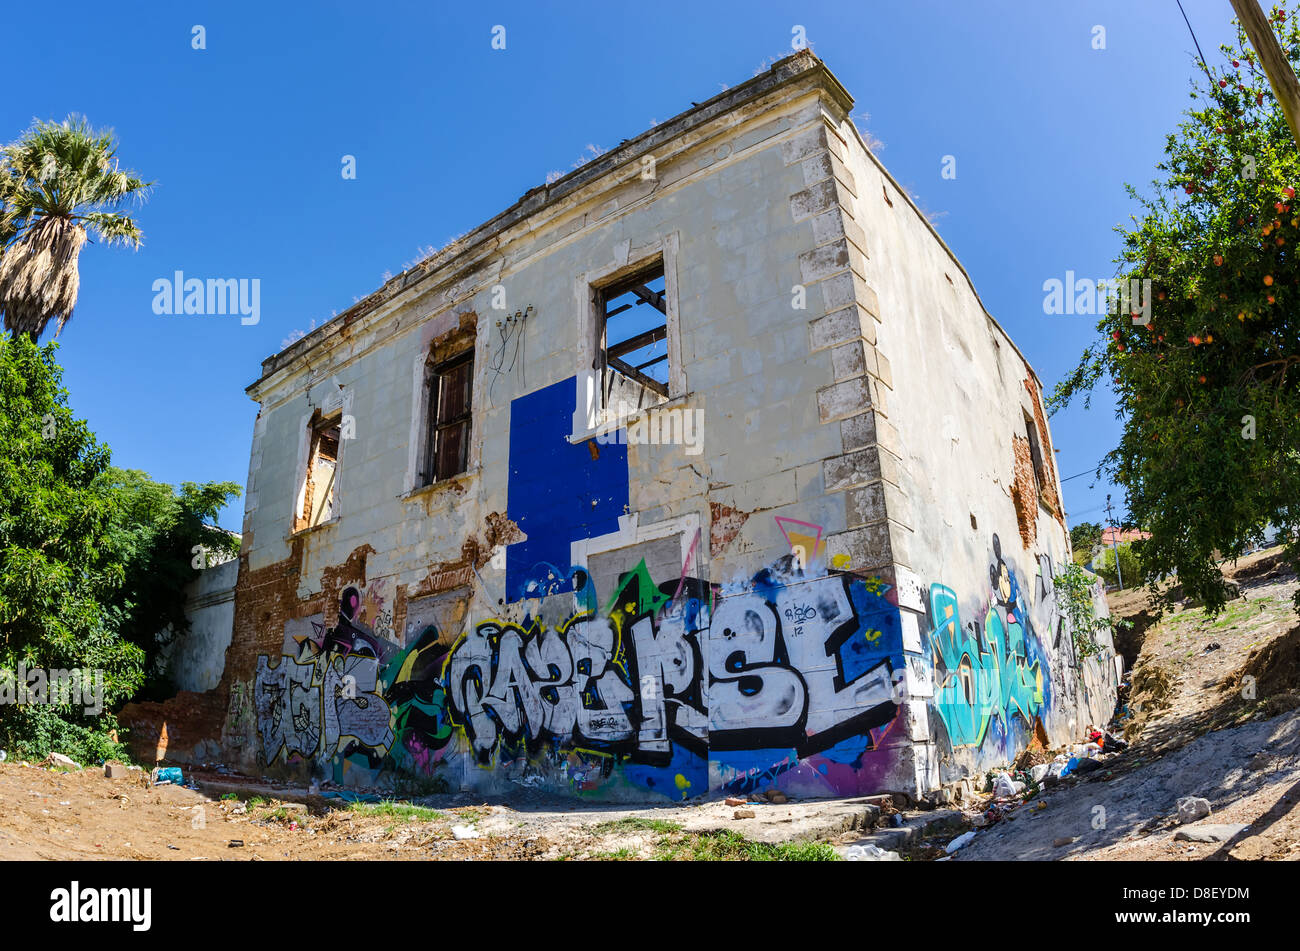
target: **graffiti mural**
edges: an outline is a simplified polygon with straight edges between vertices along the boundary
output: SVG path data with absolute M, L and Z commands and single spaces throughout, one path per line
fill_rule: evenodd
M 543 565 L 523 588 L 537 595 L 512 617 L 476 620 L 452 642 L 431 625 L 401 649 L 360 620 L 360 588 L 345 589 L 333 627 L 317 617 L 286 624 L 284 654 L 276 665 L 260 657 L 255 685 L 257 721 L 266 763 L 309 761 L 343 779 L 353 767 L 369 781 L 388 771 L 429 775 L 441 768 L 500 771 L 521 781 L 553 782 L 556 775 L 581 792 L 625 784 L 679 798 L 708 790 L 712 767 L 719 787 L 797 775 L 804 786 L 858 791 L 862 774 L 898 716 L 903 664 L 900 612 L 882 581 L 805 569 L 789 555 L 741 584 L 724 586 L 685 576 L 655 582 L 643 562 L 620 576 L 613 596 L 600 605 L 586 570 Z
M 378 638 L 355 615 L 361 597 L 356 588 L 348 588 L 342 595 L 337 624 L 327 630 L 322 621 L 311 617 L 286 628 L 286 644 L 292 643 L 273 668 L 266 656 L 259 658 L 253 699 L 267 763 L 295 755 L 308 759 L 327 759 L 359 747 L 381 756 L 391 743 L 390 710 L 379 689 L 379 664 L 391 651 L 391 646 Z
M 889 721 L 896 714 L 892 674 L 901 653 L 897 608 L 887 603 L 863 581 L 837 576 L 797 581 L 766 572 L 755 579 L 754 591 L 718 597 L 701 581 L 688 578 L 687 594 L 670 599 L 683 586 L 678 578 L 656 587 L 642 565 L 622 578 L 622 587 L 601 615 L 579 614 L 551 627 L 531 617 L 527 626 L 485 620 L 461 638 L 450 655 L 448 682 L 452 711 L 480 755 L 488 754 L 502 738 L 517 742 L 548 738 L 581 747 L 632 754 L 645 761 L 670 754 L 674 741 L 699 749 L 737 749 L 791 746 L 804 755 Z
M 379 637 L 363 619 L 367 614 L 364 605 L 382 605 L 373 588 L 365 595 L 355 586 L 342 591 L 336 623 L 328 628 L 320 615 L 286 623 L 283 653 L 274 667 L 267 656 L 260 657 L 254 684 L 254 705 L 266 763 L 299 759 L 319 764 L 339 781 L 352 765 L 378 772 L 387 763 L 430 768 L 453 733 L 445 716 L 444 691 L 438 681 L 447 651 L 436 644 L 437 631 L 430 627 L 403 650 L 386 637 Z M 391 614 L 380 610 L 368 615 L 387 620 L 386 633 L 391 634 Z
M 983 624 L 963 624 L 957 593 L 942 583 L 930 586 L 930 612 L 933 626 L 929 638 L 935 683 L 934 707 L 945 727 L 953 747 L 981 746 L 992 723 L 998 724 L 1002 735 L 1007 736 L 1016 721 L 1028 730 L 1044 708 L 1046 682 L 1041 649 L 1015 573 L 1002 557 L 1000 539 L 993 535 L 994 560 L 990 568 L 989 600 L 983 614 Z

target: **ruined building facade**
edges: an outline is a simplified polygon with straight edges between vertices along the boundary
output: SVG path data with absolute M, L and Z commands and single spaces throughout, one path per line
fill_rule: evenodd
M 802 52 L 543 187 L 264 363 L 248 394 L 258 403 L 231 637 L 218 687 L 123 711 L 138 751 L 182 761 L 223 762 L 248 772 L 379 788 L 508 791 L 517 784 L 607 798 L 672 800 L 777 787 L 796 797 L 927 791 L 1010 759 L 1035 736 L 1061 743 L 1110 718 L 1117 680 L 1111 643 L 1079 658 L 1051 580 L 1070 556 L 1060 488 L 1038 377 L 977 297 L 969 278 L 921 213 L 869 151 L 849 118 L 852 99 L 819 59 Z

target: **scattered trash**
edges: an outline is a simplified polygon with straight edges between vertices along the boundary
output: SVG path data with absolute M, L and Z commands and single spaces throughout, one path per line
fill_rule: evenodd
M 850 846 L 846 851 L 844 857 L 846 861 L 902 861 L 899 853 L 895 851 L 887 851 L 873 844 Z
M 1190 823 L 1211 814 L 1212 810 L 1211 805 L 1208 800 L 1200 797 L 1185 797 L 1177 800 L 1177 805 L 1179 822 L 1183 824 Z
M 298 831 L 300 827 L 297 821 L 290 821 L 288 824 L 288 829 L 291 831 Z
M 228 845 L 229 848 L 240 848 L 244 847 L 245 842 L 241 839 L 230 839 Z
M 976 831 L 972 830 L 959 836 L 950 842 L 945 848 L 945 852 L 950 855 L 963 847 L 971 841 L 976 836 Z
M 1033 784 L 1040 785 L 1048 774 L 1052 764 L 1046 763 L 1033 766 L 1029 771 Z
M 57 766 L 75 769 L 80 769 L 79 764 L 69 757 L 61 753 L 53 752 L 48 755 L 39 765 L 44 766 Z
M 1202 653 L 1207 654 L 1217 650 L 1221 649 L 1221 643 L 1217 642 L 1211 642 L 1203 649 Z
M 895 827 L 901 827 L 903 823 L 903 818 L 901 813 L 894 813 L 891 818 L 892 824 Z
M 167 847 L 169 850 L 173 850 L 180 851 L 180 848 L 171 844 L 168 844 Z
M 183 785 L 183 781 L 182 770 L 178 767 L 156 767 L 151 774 L 151 785 L 163 785 L 168 784 Z
M 3 762 L 7 760 L 7 751 L 0 749 L 0 762 Z
M 482 834 L 478 830 L 466 825 L 453 825 L 452 832 L 455 839 L 460 840 L 480 838 Z
M 1098 760 L 1089 758 L 1085 759 L 1079 761 L 1074 771 L 1079 774 L 1086 774 L 1104 768 L 1104 764 Z
M 1089 733 L 1089 739 L 1094 743 L 1104 752 L 1120 752 L 1128 749 L 1129 744 L 1125 741 L 1108 732 L 1094 730 Z
M 1012 798 L 1020 794 L 1025 788 L 1025 784 L 1014 780 L 1007 774 L 1003 773 L 998 775 L 994 783 L 993 791 L 995 798 Z

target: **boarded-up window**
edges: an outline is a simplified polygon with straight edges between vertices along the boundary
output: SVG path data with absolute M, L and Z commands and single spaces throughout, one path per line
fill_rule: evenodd
M 465 472 L 468 467 L 470 433 L 472 412 L 471 401 L 473 370 L 472 350 L 433 367 L 429 384 L 428 427 L 424 465 L 424 484 L 429 484 Z

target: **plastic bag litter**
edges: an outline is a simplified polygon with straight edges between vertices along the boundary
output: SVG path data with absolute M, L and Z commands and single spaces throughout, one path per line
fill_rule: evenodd
M 976 831 L 972 830 L 959 836 L 950 842 L 945 848 L 945 852 L 950 855 L 963 847 L 971 841 L 976 835 Z
M 873 844 L 869 844 L 865 846 L 859 845 L 850 846 L 845 853 L 845 860 L 850 861 L 902 861 L 899 853 L 895 851 L 887 851 Z
M 993 792 L 996 798 L 1011 798 L 1017 795 L 1024 790 L 1025 784 L 1021 782 L 1013 780 L 1006 774 L 999 774 L 995 779 Z

